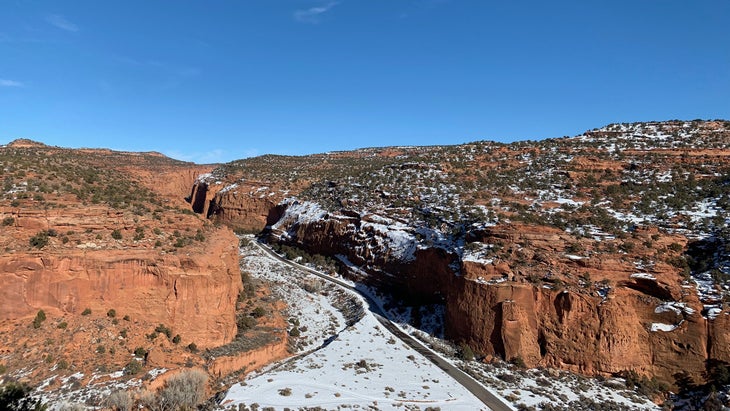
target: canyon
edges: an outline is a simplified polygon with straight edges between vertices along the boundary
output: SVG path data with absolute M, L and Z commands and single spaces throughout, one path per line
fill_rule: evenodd
M 728 148 L 730 133 L 727 121 L 614 124 L 576 137 L 509 144 L 482 142 L 446 147 L 399 147 L 322 154 L 300 158 L 275 157 L 230 163 L 197 180 L 190 200 L 195 211 L 215 221 L 261 233 L 267 241 L 295 246 L 308 252 L 338 259 L 356 280 L 373 285 L 408 305 L 445 304 L 445 337 L 468 346 L 482 357 L 516 361 L 530 367 L 553 367 L 590 375 L 616 375 L 630 371 L 673 385 L 679 376 L 688 374 L 695 383 L 703 383 L 708 362 L 730 363 L 726 342 L 730 334 L 726 297 L 728 269 L 726 245 Z M 699 255 L 690 253 L 706 238 L 717 240 Z
M 527 367 L 555 368 L 587 375 L 612 376 L 633 372 L 677 388 L 678 381 L 707 382 L 708 364 L 730 364 L 728 299 L 730 271 L 730 181 L 730 123 L 718 120 L 612 124 L 575 137 L 506 144 L 485 141 L 452 146 L 374 148 L 303 156 L 263 156 L 210 166 L 179 162 L 155 153 L 130 153 L 99 149 L 70 150 L 21 139 L 0 148 L 3 187 L 0 276 L 0 364 L 36 384 L 56 378 L 49 386 L 63 386 L 55 376 L 59 369 L 91 376 L 102 371 L 127 369 L 135 355 L 147 370 L 200 367 L 219 382 L 243 368 L 247 372 L 290 354 L 283 304 L 268 294 L 267 285 L 247 283 L 239 261 L 239 234 L 251 233 L 275 247 L 288 246 L 316 264 L 326 261 L 350 278 L 393 298 L 393 304 L 412 310 L 411 324 L 434 307 L 444 307 L 440 335 L 487 361 L 509 361 Z M 250 330 L 253 307 L 270 314 Z M 258 346 L 242 345 L 240 341 L 261 341 Z

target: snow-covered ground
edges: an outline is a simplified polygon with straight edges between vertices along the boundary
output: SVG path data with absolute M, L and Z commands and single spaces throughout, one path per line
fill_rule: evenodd
M 343 319 L 334 307 L 327 308 L 328 300 L 318 298 L 304 289 L 319 279 L 290 267 L 266 255 L 255 247 L 242 248 L 247 268 L 254 277 L 267 279 L 289 295 L 288 300 L 294 303 L 291 307 L 304 327 L 323 336 L 336 329 L 339 334 L 324 347 L 272 366 L 258 373 L 250 375 L 241 383 L 232 386 L 222 404 L 224 408 L 250 407 L 254 404 L 279 410 L 304 407 L 379 409 L 417 409 L 468 410 L 487 409 L 481 402 L 429 361 L 399 341 L 380 325 L 371 312 L 365 310 L 365 316 L 352 326 L 342 329 Z M 386 296 L 380 295 L 374 290 L 360 287 L 382 306 L 389 306 L 388 314 L 403 330 L 427 343 L 431 348 L 513 404 L 541 409 L 544 404 L 560 409 L 590 409 L 591 404 L 604 404 L 620 410 L 646 410 L 659 409 L 649 399 L 626 387 L 621 379 L 597 380 L 553 369 L 525 370 L 505 363 L 489 364 L 478 361 L 463 361 L 456 358 L 457 349 L 439 338 L 443 325 L 443 306 L 422 307 L 419 315 L 422 324 L 420 331 L 409 325 L 413 309 L 399 307 Z M 324 325 L 338 317 L 337 325 Z M 305 307 L 315 301 L 315 309 Z M 362 297 L 349 293 L 363 303 Z
M 256 247 L 252 245 L 241 248 L 242 264 L 242 269 L 250 273 L 251 277 L 265 280 L 272 291 L 277 297 L 287 302 L 288 317 L 293 327 L 297 323 L 300 331 L 297 347 L 300 351 L 313 349 L 320 346 L 344 328 L 349 320 L 338 307 L 343 308 L 345 298 L 351 297 L 338 288 L 312 275 L 308 275 L 300 271 L 292 270 L 289 266 L 269 257 Z M 348 316 L 357 314 L 347 311 Z
M 98 407 L 86 407 L 81 404 L 90 404 L 103 403 L 114 391 L 125 391 L 132 394 L 141 389 L 143 382 L 141 378 L 126 378 L 121 370 L 113 373 L 94 373 L 88 383 L 81 384 L 85 374 L 79 372 L 66 377 L 54 376 L 50 377 L 39 385 L 33 395 L 49 407 L 49 411 L 61 411 L 70 409 L 74 406 L 83 407 L 83 409 L 98 409 Z M 155 368 L 146 373 L 144 377 L 153 379 L 168 370 L 161 368 Z M 42 391 L 55 381 L 63 388 L 48 392 Z
M 454 380 L 419 354 L 403 344 L 380 325 L 371 313 L 367 313 L 361 321 L 344 331 L 327 347 L 270 371 L 251 376 L 242 383 L 232 386 L 222 406 L 258 403 L 262 407 L 273 407 L 277 409 L 320 406 L 329 409 L 336 409 L 341 406 L 383 409 L 424 409 L 428 407 L 439 407 L 446 410 L 470 410 L 487 409 L 480 401 Z
M 296 316 L 308 332 L 320 336 L 337 329 L 336 337 L 321 349 L 274 366 L 249 376 L 242 383 L 232 386 L 222 404 L 225 408 L 256 404 L 262 407 L 273 407 L 277 409 L 307 407 L 381 409 L 423 409 L 439 407 L 444 410 L 477 410 L 486 408 L 477 398 L 428 360 L 399 341 L 377 321 L 373 314 L 366 310 L 363 319 L 341 330 L 345 320 L 334 306 L 326 307 L 330 300 L 317 292 L 305 291 L 318 278 L 297 271 L 265 255 L 252 246 L 242 249 L 246 267 L 254 277 L 275 281 L 274 289 L 289 292 L 287 300 L 292 302 L 290 316 Z M 364 300 L 355 294 L 349 294 L 365 305 Z M 306 308 L 313 301 L 317 309 Z M 329 322 L 332 326 L 322 326 Z
M 601 405 L 606 409 L 625 410 L 659 410 L 660 408 L 646 397 L 637 393 L 635 389 L 627 389 L 622 379 L 599 380 L 553 369 L 523 369 L 507 364 L 488 364 L 478 361 L 455 361 L 462 369 L 513 403 L 542 409 L 541 404 L 548 404 L 555 409 L 594 409 Z

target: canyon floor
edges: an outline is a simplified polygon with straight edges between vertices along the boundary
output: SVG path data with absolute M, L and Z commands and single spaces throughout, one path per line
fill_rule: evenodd
M 241 249 L 245 269 L 253 276 L 272 284 L 272 291 L 289 301 L 288 313 L 294 328 L 306 330 L 299 337 L 298 355 L 248 375 L 243 381 L 232 386 L 220 406 L 228 409 L 255 409 L 259 407 L 274 409 L 321 407 L 325 409 L 425 409 L 468 410 L 489 409 L 465 388 L 423 356 L 400 341 L 380 324 L 373 313 L 366 309 L 353 318 L 352 311 L 343 315 L 338 299 L 353 298 L 364 307 L 368 305 L 362 297 L 326 282 L 306 272 L 296 270 L 261 251 L 252 241 Z M 619 379 L 599 381 L 552 369 L 524 370 L 509 364 L 487 364 L 480 361 L 465 361 L 455 358 L 455 349 L 443 340 L 408 325 L 408 310 L 401 310 L 371 289 L 363 289 L 384 306 L 394 307 L 388 313 L 404 331 L 419 338 L 450 361 L 478 379 L 490 390 L 505 398 L 514 407 L 550 404 L 559 409 L 589 409 L 598 402 L 613 409 L 658 409 L 649 399 L 625 388 L 624 383 Z M 434 314 L 423 321 L 426 330 L 436 330 L 442 320 L 436 309 Z

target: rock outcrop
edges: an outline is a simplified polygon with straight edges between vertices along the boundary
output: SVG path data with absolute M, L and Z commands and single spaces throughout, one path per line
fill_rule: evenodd
M 485 284 L 463 278 L 455 279 L 447 307 L 447 332 L 450 337 L 465 342 L 478 352 L 507 359 L 520 358 L 529 367 L 539 366 L 560 368 L 586 374 L 609 374 L 632 369 L 646 375 L 652 375 L 670 383 L 674 383 L 674 374 L 684 370 L 696 376 L 702 375 L 707 358 L 730 361 L 726 353 L 709 353 L 707 347 L 721 342 L 706 330 L 722 330 L 724 320 L 708 320 L 689 307 L 698 307 L 698 301 L 679 306 L 689 309 L 674 308 L 661 312 L 662 303 L 654 298 L 627 288 L 615 289 L 607 299 L 567 289 L 553 289 L 525 283 L 509 283 Z M 727 331 L 722 331 L 720 335 L 727 337 Z
M 276 340 L 264 346 L 247 351 L 228 356 L 219 357 L 212 360 L 208 365 L 208 372 L 212 375 L 219 378 L 230 374 L 237 371 L 244 371 L 248 373 L 255 371 L 266 365 L 289 356 L 289 345 L 287 332 L 283 332 Z
M 296 245 L 312 253 L 343 256 L 369 274 L 359 279 L 383 288 L 410 303 L 446 302 L 446 334 L 450 339 L 468 344 L 476 352 L 509 360 L 519 358 L 528 366 L 554 367 L 581 373 L 608 375 L 631 369 L 672 384 L 676 373 L 686 371 L 700 380 L 708 358 L 730 362 L 730 351 L 726 349 L 730 331 L 725 314 L 713 320 L 701 316 L 702 305 L 695 294 L 686 292 L 678 269 L 661 263 L 655 264 L 644 277 L 635 275 L 637 270 L 626 256 L 617 252 L 590 253 L 591 257 L 572 256 L 565 251 L 575 239 L 558 230 L 547 227 L 519 225 L 499 225 L 468 233 L 469 240 L 501 245 L 502 254 L 489 261 L 463 261 L 456 255 L 438 247 L 414 247 L 407 259 L 388 242 L 388 230 L 372 224 L 372 218 L 355 214 L 332 215 L 319 210 L 306 210 L 297 202 L 271 212 L 283 216 L 270 227 L 269 239 Z M 664 237 L 658 241 L 668 243 L 682 241 L 680 237 Z M 226 197 L 218 197 L 220 207 L 226 208 Z M 383 227 L 397 231 L 395 221 Z M 657 234 L 650 230 L 641 235 Z M 290 207 L 300 207 L 294 214 Z
M 137 167 L 126 169 L 129 173 L 135 175 L 143 185 L 152 190 L 157 192 L 166 198 L 172 205 L 184 208 L 189 208 L 187 197 L 190 192 L 190 188 L 195 182 L 198 176 L 211 171 L 211 166 L 199 166 L 192 165 L 185 167 L 166 167 L 155 170 Z
M 251 182 L 237 184 L 233 187 L 213 183 L 204 179 L 198 179 L 193 185 L 188 200 L 194 211 L 214 221 L 225 224 L 237 230 L 245 232 L 259 232 L 265 228 L 271 212 L 283 197 L 280 193 L 261 183 Z
M 101 313 L 111 309 L 131 314 L 152 324 L 164 324 L 177 330 L 187 341 L 195 341 L 199 347 L 212 347 L 229 341 L 236 335 L 235 304 L 241 285 L 237 259 L 236 238 L 226 228 L 211 232 L 205 250 L 197 250 L 181 255 L 165 255 L 149 250 L 66 250 L 58 253 L 40 252 L 4 254 L 0 259 L 0 319 L 11 319 L 32 316 L 40 309 L 60 313 L 79 314 L 87 308 Z
M 236 306 L 242 287 L 238 253 L 238 240 L 229 228 L 215 225 L 191 212 L 185 198 L 198 175 L 213 168 L 173 160 L 156 153 L 130 153 L 99 149 L 72 150 L 26 141 L 18 141 L 0 148 L 4 176 L 0 217 L 0 247 L 4 250 L 0 257 L 0 351 L 9 377 L 22 374 L 35 384 L 54 375 L 79 372 L 88 376 L 100 370 L 120 370 L 126 366 L 134 350 L 144 348 L 146 355 L 137 358 L 147 366 L 177 368 L 203 362 L 197 350 L 227 344 L 237 335 Z M 48 318 L 41 324 L 31 324 L 40 310 Z
M 730 121 L 671 121 L 611 125 L 576 137 L 509 144 L 480 142 L 448 147 L 399 147 L 297 157 L 267 156 L 231 164 L 214 171 L 215 178 L 199 179 L 190 198 L 195 212 L 233 227 L 264 232 L 270 241 L 297 246 L 309 252 L 339 258 L 359 280 L 376 285 L 411 304 L 445 302 L 447 338 L 469 345 L 475 352 L 507 359 L 521 359 L 528 366 L 557 367 L 587 374 L 610 374 L 630 369 L 672 383 L 677 372 L 689 372 L 699 383 L 708 360 L 730 362 L 727 298 L 729 257 L 727 168 Z M 698 259 L 692 259 L 690 238 L 715 238 Z M 276 192 L 268 188 L 277 183 L 289 190 Z

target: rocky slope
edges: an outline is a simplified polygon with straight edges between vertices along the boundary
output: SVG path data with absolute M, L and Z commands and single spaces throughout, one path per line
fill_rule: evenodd
M 696 382 L 702 381 L 707 360 L 730 362 L 726 341 L 730 336 L 726 303 L 730 270 L 728 222 L 730 215 L 730 122 L 693 120 L 609 125 L 575 137 L 509 144 L 479 142 L 456 146 L 382 148 L 300 157 L 267 156 L 230 163 L 197 180 L 190 199 L 195 211 L 230 225 L 251 230 L 265 228 L 271 241 L 295 245 L 309 252 L 334 257 L 353 268 L 362 281 L 374 283 L 412 304 L 446 302 L 446 335 L 484 355 L 519 360 L 530 366 L 553 366 L 594 375 L 631 370 L 674 384 L 677 372 L 687 371 Z
M 185 199 L 196 177 L 212 168 L 173 160 L 156 153 L 131 153 L 92 149 L 75 150 L 51 147 L 25 139 L 0 147 L 0 167 L 3 179 L 0 206 L 0 285 L 0 364 L 8 376 L 28 378 L 36 384 L 50 375 L 81 373 L 89 377 L 94 371 L 124 369 L 136 348 L 143 347 L 148 354 L 143 360 L 145 367 L 173 368 L 206 362 L 192 350 L 223 346 L 237 336 L 237 304 L 242 287 L 238 256 L 238 240 L 228 228 L 215 226 L 190 211 Z M 42 310 L 45 321 L 33 322 Z

